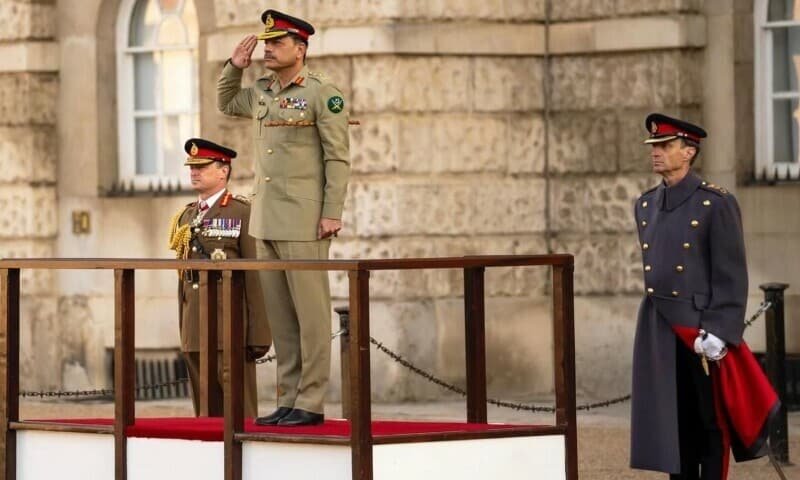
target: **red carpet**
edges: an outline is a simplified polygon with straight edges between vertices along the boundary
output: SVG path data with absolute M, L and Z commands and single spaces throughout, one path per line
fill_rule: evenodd
M 223 419 L 219 417 L 173 417 L 171 418 L 137 418 L 134 425 L 128 428 L 128 437 L 163 438 L 214 441 L 223 441 Z M 447 422 L 414 422 L 383 420 L 372 421 L 372 432 L 374 437 L 383 436 L 451 432 L 480 432 L 502 430 L 519 427 L 521 425 L 495 424 L 478 424 Z M 266 427 L 256 426 L 251 419 L 245 419 L 245 433 L 264 433 L 307 436 L 334 437 L 350 438 L 350 421 L 336 419 L 326 420 L 323 425 L 307 427 Z M 30 420 L 53 423 L 80 425 L 113 425 L 113 419 L 96 418 L 94 419 L 62 419 Z

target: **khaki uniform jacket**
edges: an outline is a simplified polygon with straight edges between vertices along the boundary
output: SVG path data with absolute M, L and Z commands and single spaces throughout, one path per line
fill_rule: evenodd
M 279 82 L 274 75 L 257 80 L 252 87 L 241 89 L 242 70 L 227 62 L 217 85 L 218 107 L 224 114 L 251 118 L 256 158 L 254 162 L 255 175 L 250 228 L 250 234 L 259 239 L 294 241 L 316 241 L 320 217 L 340 219 L 342 212 L 350 170 L 348 122 L 348 105 L 339 89 L 323 76 L 309 71 L 305 66 L 292 83 L 281 91 Z
M 250 205 L 243 198 L 231 195 L 226 191 L 206 213 L 201 224 L 192 228 L 192 237 L 202 248 L 202 252 L 189 250 L 188 258 L 207 258 L 216 249 L 223 249 L 227 259 L 244 258 L 256 258 L 255 241 L 249 234 Z M 246 334 L 245 346 L 268 346 L 272 341 L 258 275 L 255 271 L 247 271 L 245 277 L 244 330 Z M 197 282 L 197 272 L 185 272 L 179 283 L 179 297 L 181 346 L 183 351 L 200 351 L 199 310 L 199 289 L 193 289 L 193 283 Z M 191 224 L 198 214 L 197 202 L 192 202 L 185 207 L 178 220 L 178 226 Z M 221 284 L 218 290 L 218 349 L 223 350 L 222 291 Z M 221 226 L 229 228 L 213 228 Z M 237 233 L 236 224 L 240 229 Z

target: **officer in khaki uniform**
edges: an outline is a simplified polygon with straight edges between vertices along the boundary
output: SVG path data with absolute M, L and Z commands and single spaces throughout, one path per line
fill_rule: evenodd
M 189 156 L 184 164 L 191 168 L 191 183 L 199 195 L 198 201 L 190 203 L 175 214 L 170 231 L 170 248 L 175 250 L 178 258 L 211 258 L 215 259 L 252 258 L 256 256 L 255 240 L 249 235 L 250 204 L 244 197 L 233 195 L 226 188 L 231 170 L 231 160 L 237 156 L 235 151 L 202 139 L 189 139 L 184 146 Z M 244 373 L 244 404 L 246 416 L 253 417 L 257 416 L 257 396 L 255 360 L 268 352 L 271 340 L 259 278 L 257 272 L 246 272 L 245 277 L 245 296 L 244 315 L 246 338 L 246 355 Z M 178 291 L 179 300 L 181 345 L 191 381 L 194 411 L 198 416 L 199 404 L 199 352 L 200 348 L 199 315 L 199 274 L 194 271 L 182 271 Z M 211 393 L 219 410 L 210 412 L 210 416 L 221 416 L 223 404 L 223 379 L 226 374 L 223 359 L 222 291 L 218 288 L 218 371 L 217 382 L 212 382 Z
M 341 228 L 341 217 L 349 174 L 348 108 L 342 94 L 326 77 L 309 71 L 304 63 L 309 37 L 315 29 L 307 22 L 273 10 L 261 14 L 265 29 L 262 34 L 246 36 L 235 49 L 231 58 L 225 65 L 217 86 L 218 108 L 225 114 L 250 118 L 256 152 L 254 196 L 252 203 L 250 234 L 257 238 L 258 259 L 328 259 L 330 238 Z M 277 354 L 278 395 L 276 412 L 256 420 L 258 424 L 311 425 L 323 422 L 323 404 L 330 371 L 331 305 L 327 271 L 263 271 L 261 276 L 270 324 Z M 250 65 L 252 54 L 259 40 L 264 40 L 264 65 L 274 73 L 258 80 L 249 88 L 241 88 L 242 70 Z

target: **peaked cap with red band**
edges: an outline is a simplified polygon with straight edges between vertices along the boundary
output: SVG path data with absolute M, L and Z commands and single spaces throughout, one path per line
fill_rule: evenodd
M 699 144 L 702 138 L 707 136 L 706 131 L 700 127 L 693 124 L 658 113 L 652 113 L 645 119 L 645 127 L 650 133 L 649 138 L 645 139 L 644 143 L 648 144 L 664 142 L 672 140 L 676 138 L 684 138 Z
M 237 152 L 233 150 L 204 139 L 196 138 L 192 138 L 186 141 L 184 148 L 189 157 L 185 161 L 184 165 L 206 165 L 218 161 L 230 164 L 233 158 L 237 157 Z
M 275 10 L 270 9 L 262 12 L 261 21 L 265 24 L 265 28 L 263 32 L 257 35 L 257 40 L 264 40 L 282 37 L 290 33 L 297 35 L 306 42 L 308 42 L 309 37 L 315 33 L 314 27 L 306 21 Z

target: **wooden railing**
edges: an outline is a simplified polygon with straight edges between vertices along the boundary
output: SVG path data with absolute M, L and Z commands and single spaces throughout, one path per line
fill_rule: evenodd
M 342 375 L 349 388 L 343 396 L 343 409 L 349 413 L 351 436 L 349 440 L 326 439 L 328 443 L 349 443 L 352 454 L 352 479 L 372 480 L 372 445 L 378 443 L 475 438 L 466 433 L 410 435 L 395 439 L 374 439 L 371 432 L 369 286 L 370 272 L 380 270 L 463 269 L 464 282 L 467 396 L 467 422 L 487 423 L 484 286 L 485 268 L 552 266 L 555 414 L 555 425 L 521 427 L 493 434 L 498 436 L 543 435 L 564 435 L 566 479 L 577 480 L 577 444 L 576 421 L 573 298 L 573 256 L 561 255 L 484 256 L 406 259 L 306 261 L 202 260 L 80 259 L 12 259 L 0 260 L 0 417 L 0 461 L 7 480 L 16 480 L 16 430 L 29 429 L 110 432 L 109 427 L 76 427 L 38 422 L 34 425 L 19 419 L 20 274 L 23 269 L 71 270 L 114 270 L 115 320 L 114 361 L 115 417 L 113 432 L 115 439 L 115 479 L 124 480 L 127 474 L 126 430 L 135 420 L 135 372 L 134 368 L 135 304 L 134 276 L 136 270 L 197 270 L 200 276 L 201 370 L 200 412 L 205 415 L 214 408 L 209 403 L 209 382 L 217 373 L 217 288 L 221 288 L 224 356 L 230 375 L 224 386 L 224 426 L 225 480 L 240 480 L 242 476 L 242 441 L 308 441 L 312 439 L 295 436 L 244 433 L 243 399 L 242 394 L 244 345 L 242 303 L 244 270 L 302 270 L 347 271 L 349 278 L 349 346 L 347 358 L 342 359 L 348 370 Z

